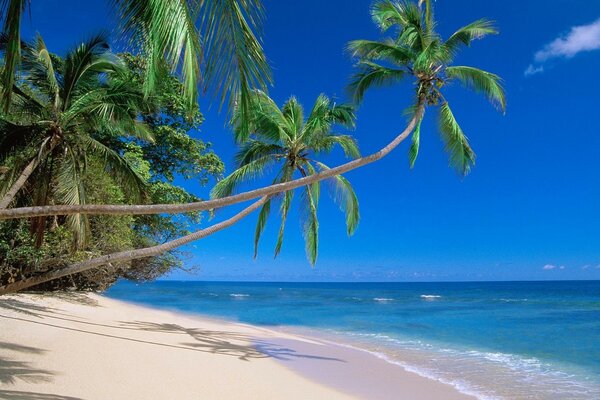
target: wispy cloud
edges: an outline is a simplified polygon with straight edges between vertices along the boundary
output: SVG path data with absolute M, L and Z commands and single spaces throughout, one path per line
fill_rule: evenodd
M 534 58 L 535 62 L 529 65 L 523 74 L 527 76 L 533 75 L 544 71 L 543 63 L 551 59 L 558 58 L 571 58 L 582 52 L 591 51 L 600 49 L 600 18 L 591 24 L 576 26 L 572 27 L 567 34 L 557 38 L 543 47 L 543 48 L 535 53 Z
M 530 64 L 524 72 L 524 75 L 527 76 L 535 75 L 535 74 L 543 72 L 544 70 L 543 66 L 535 66 L 532 64 Z
M 552 270 L 559 269 L 561 270 L 565 269 L 565 266 L 561 265 L 562 266 L 558 266 L 550 264 L 547 264 L 542 267 L 543 270 Z

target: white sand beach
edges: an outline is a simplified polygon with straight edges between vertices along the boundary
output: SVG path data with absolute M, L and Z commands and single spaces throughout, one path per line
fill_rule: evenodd
M 364 399 L 449 400 L 472 399 L 450 386 L 413 374 L 364 352 L 336 345 L 324 340 L 259 327 L 147 308 L 118 301 L 94 294 L 76 294 L 52 295 L 20 294 L 0 298 L 0 399 L 74 400 L 165 399 Z

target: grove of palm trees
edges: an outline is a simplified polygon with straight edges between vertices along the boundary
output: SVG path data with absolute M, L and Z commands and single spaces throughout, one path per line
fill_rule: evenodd
M 32 42 L 21 37 L 21 25 L 30 3 L 26 0 L 7 0 L 0 2 L 3 30 L 0 38 L 2 109 L 0 116 L 0 295 L 26 289 L 104 289 L 119 279 L 152 280 L 184 264 L 177 249 L 256 215 L 255 254 L 268 217 L 277 209 L 281 219 L 274 251 L 275 257 L 281 252 L 288 213 L 298 203 L 307 258 L 314 265 L 318 257 L 320 184 L 325 182 L 345 216 L 347 234 L 352 235 L 358 226 L 360 192 L 355 192 L 346 173 L 382 159 L 408 139 L 409 166 L 415 166 L 421 142 L 423 120 L 434 115 L 450 164 L 462 178 L 475 165 L 475 152 L 455 116 L 445 88 L 455 82 L 486 97 L 500 111 L 505 112 L 506 100 L 500 76 L 474 67 L 454 64 L 455 56 L 474 41 L 498 33 L 492 21 L 481 19 L 459 28 L 447 38 L 438 34 L 433 1 L 377 0 L 369 12 L 381 36 L 352 40 L 344 50 L 356 71 L 348 80 L 348 100 L 342 100 L 323 93 L 316 99 L 298 99 L 292 95 L 281 105 L 270 97 L 271 72 L 260 38 L 265 11 L 259 0 L 155 1 L 118 0 L 110 3 L 121 24 L 113 30 L 127 45 L 127 52 L 112 52 L 107 35 L 84 37 L 67 53 L 55 54 L 39 35 Z M 413 103 L 397 121 L 398 133 L 372 132 L 372 138 L 382 144 L 377 152 L 362 156 L 351 129 L 361 130 L 355 114 L 367 93 L 385 85 L 402 91 Z M 226 171 L 220 157 L 196 134 L 204 119 L 198 100 L 200 92 L 226 115 L 238 149 L 233 170 Z M 211 199 L 201 199 L 179 185 L 182 180 L 212 186 Z M 336 166 L 324 164 L 322 157 L 336 148 L 351 160 Z M 220 219 L 220 209 L 248 201 L 254 202 L 228 219 Z M 239 192 L 239 187 L 262 177 L 272 184 Z M 411 84 L 411 90 L 395 85 L 405 81 Z

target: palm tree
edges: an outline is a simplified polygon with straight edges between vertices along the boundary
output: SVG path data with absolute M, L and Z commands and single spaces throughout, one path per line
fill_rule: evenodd
M 228 100 L 232 106 L 232 99 L 240 98 L 243 111 L 247 110 L 249 93 L 253 87 L 265 88 L 271 81 L 270 70 L 258 36 L 264 11 L 260 0 L 109 0 L 121 22 L 122 32 L 135 48 L 141 49 L 149 63 L 145 91 L 148 95 L 153 89 L 162 69 L 169 68 L 171 72 L 180 71 L 185 83 L 184 90 L 190 108 L 197 107 L 198 85 L 201 79 L 200 65 L 203 60 L 205 67 L 203 74 L 205 90 L 210 90 L 220 98 L 221 105 Z M 4 68 L 0 77 L 2 85 L 2 106 L 7 110 L 12 97 L 12 90 L 21 57 L 20 34 L 22 17 L 32 0 L 0 0 L 0 22 L 3 26 L 2 32 L 8 37 Z
M 28 188 L 27 194 L 34 206 L 42 206 L 54 201 L 62 204 L 77 205 L 86 203 L 86 196 L 82 180 L 88 156 L 96 156 L 103 160 L 107 171 L 139 202 L 146 182 L 123 157 L 94 137 L 99 132 L 116 136 L 128 135 L 144 140 L 153 140 L 149 130 L 137 117 L 145 104 L 142 90 L 129 82 L 126 69 L 115 56 L 110 53 L 106 40 L 101 34 L 91 38 L 70 52 L 62 59 L 50 53 L 39 35 L 33 44 L 22 43 L 24 75 L 19 83 L 12 86 L 13 101 L 7 113 L 0 113 L 0 164 L 5 163 L 8 167 L 0 183 L 0 208 L 6 208 L 23 188 Z M 75 245 L 79 247 L 84 244 L 89 232 L 87 217 L 77 214 L 68 217 L 67 224 L 74 233 Z M 45 218 L 38 218 L 33 220 L 33 228 L 40 243 L 45 227 Z M 0 49 L 7 41 L 0 37 Z
M 350 88 L 356 103 L 360 102 L 367 90 L 373 87 L 394 84 L 410 76 L 415 81 L 416 89 L 416 98 L 414 108 L 430 106 L 439 106 L 439 130 L 450 158 L 450 164 L 465 176 L 475 161 L 475 155 L 466 136 L 457 122 L 448 102 L 442 93 L 442 89 L 451 82 L 456 81 L 484 95 L 500 110 L 505 111 L 506 101 L 500 77 L 492 73 L 469 66 L 452 66 L 452 61 L 461 46 L 469 46 L 472 41 L 497 32 L 492 23 L 484 18 L 462 27 L 445 40 L 435 31 L 436 24 L 430 0 L 421 0 L 417 3 L 406 1 L 379 0 L 372 5 L 371 13 L 374 22 L 382 32 L 392 31 L 393 35 L 380 41 L 364 40 L 356 40 L 349 43 L 348 48 L 352 55 L 358 57 L 359 70 L 353 77 Z M 418 155 L 420 138 L 421 114 L 413 135 L 409 155 L 409 161 L 412 169 Z
M 316 160 L 317 154 L 330 152 L 335 146 L 340 146 L 347 157 L 356 158 L 360 157 L 356 141 L 350 136 L 331 133 L 333 126 L 337 124 L 349 128 L 354 127 L 355 115 L 352 106 L 335 104 L 323 94 L 318 97 L 306 121 L 303 108 L 294 96 L 287 100 L 281 109 L 264 92 L 256 91 L 251 104 L 251 121 L 243 121 L 239 111 L 234 111 L 233 119 L 234 131 L 238 140 L 243 143 L 236 157 L 237 169 L 215 186 L 211 193 L 212 197 L 220 198 L 231 195 L 239 183 L 249 178 L 257 177 L 263 174 L 271 167 L 279 164 L 279 170 L 274 179 L 273 184 L 288 182 L 297 176 L 304 177 L 314 175 L 320 171 L 329 170 L 328 166 Z M 302 196 L 302 214 L 305 218 L 303 229 L 308 260 L 314 265 L 318 251 L 318 222 L 317 213 L 320 191 L 320 181 L 303 187 Z M 339 174 L 333 178 L 342 209 L 346 212 L 347 234 L 353 234 L 359 221 L 358 200 L 348 180 Z M 275 257 L 280 252 L 283 241 L 284 229 L 294 192 L 290 190 L 281 194 L 281 224 L 275 248 Z M 254 241 L 256 258 L 258 244 L 270 212 L 272 199 L 268 198 L 260 211 L 256 228 Z M 248 138 L 242 124 L 247 124 L 252 135 Z

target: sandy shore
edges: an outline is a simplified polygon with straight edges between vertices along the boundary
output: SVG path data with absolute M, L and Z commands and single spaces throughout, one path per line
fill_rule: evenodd
M 413 374 L 364 352 L 336 345 L 328 341 L 251 326 L 141 307 L 91 294 L 54 295 L 50 296 L 26 294 L 0 297 L 0 399 L 76 400 L 163 399 L 366 399 L 449 400 L 474 399 L 460 393 L 450 386 Z

